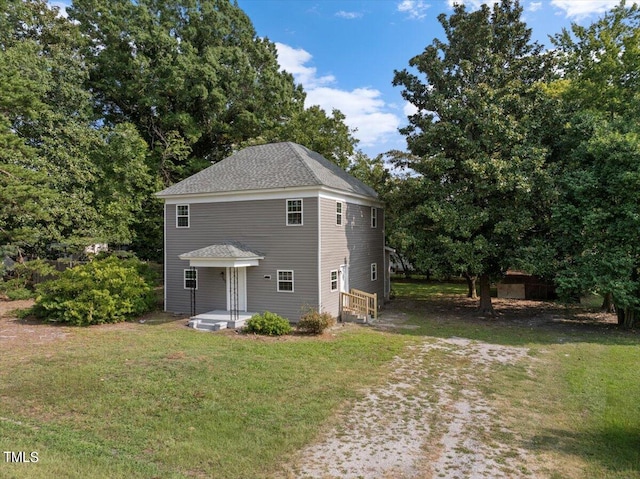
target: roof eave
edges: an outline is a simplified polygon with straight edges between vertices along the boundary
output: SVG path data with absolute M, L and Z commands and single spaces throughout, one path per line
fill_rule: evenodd
M 186 257 L 180 254 L 179 258 L 182 260 L 189 261 L 189 265 L 192 267 L 246 267 L 259 266 L 259 261 L 265 258 L 263 257 L 255 257 L 249 258 L 245 257 L 239 258 L 214 258 L 192 257 Z
M 276 188 L 253 190 L 242 190 L 219 192 L 195 193 L 161 195 L 162 192 L 156 194 L 156 196 L 166 201 L 172 202 L 176 201 L 203 200 L 210 198 L 214 200 L 234 200 L 239 198 L 248 199 L 263 199 L 261 195 L 275 195 L 285 193 L 293 195 L 300 193 L 325 193 L 337 196 L 349 197 L 377 205 L 382 208 L 385 204 L 376 196 L 320 185 L 313 185 L 309 186 Z M 256 198 L 251 197 L 256 196 Z
M 189 193 L 165 194 L 162 192 L 155 193 L 155 196 L 165 199 L 178 199 L 186 197 L 193 198 L 200 198 L 215 197 L 217 198 L 229 196 L 229 197 L 267 193 L 272 193 L 290 191 L 294 192 L 301 191 L 314 191 L 322 188 L 322 185 L 310 185 L 306 186 L 298 186 L 271 188 L 224 191 L 211 192 Z

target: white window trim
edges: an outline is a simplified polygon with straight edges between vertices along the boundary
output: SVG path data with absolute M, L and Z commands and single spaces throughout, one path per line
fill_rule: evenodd
M 176 228 L 189 228 L 190 226 L 190 205 L 188 204 L 176 204 Z M 180 208 L 181 207 L 186 207 L 187 209 L 187 214 L 185 215 L 179 215 L 178 212 Z M 180 226 L 179 223 L 179 219 L 186 217 L 187 219 L 187 225 L 185 226 Z
M 294 276 L 294 270 L 277 270 L 277 282 L 276 280 L 277 288 L 277 292 L 293 293 L 295 289 L 294 282 L 295 281 Z M 291 273 L 291 280 L 281 280 L 280 277 L 280 273 Z M 280 289 L 280 285 L 281 281 L 283 283 L 291 283 L 291 290 Z
M 371 277 L 371 281 L 377 281 L 378 277 L 377 268 L 377 263 L 371 263 L 370 268 Z
M 377 208 L 375 207 L 371 207 L 371 228 L 377 228 Z
M 304 203 L 302 198 L 291 198 L 285 200 L 286 220 L 286 226 L 303 226 L 304 220 L 304 212 L 303 214 L 304 207 L 303 205 Z M 300 201 L 300 219 L 301 219 L 300 223 L 289 223 L 289 203 L 294 201 Z M 299 212 L 290 212 L 297 214 Z
M 198 270 L 196 269 L 184 269 L 183 272 L 183 285 L 184 289 L 189 290 L 193 288 L 187 287 L 187 272 L 191 272 L 195 273 L 195 277 L 192 279 L 195 280 L 196 287 L 194 288 L 193 289 L 198 290 Z M 191 280 L 191 278 L 188 279 Z
M 341 201 L 336 201 L 336 226 L 344 226 L 344 219 L 345 203 Z M 340 211 L 338 211 L 338 207 L 340 207 Z M 338 223 L 338 218 L 340 218 L 340 220 Z
M 331 270 L 330 273 L 330 292 L 334 292 L 338 291 L 339 287 L 339 279 L 338 270 Z M 333 278 L 334 272 L 335 274 L 335 281 Z M 334 281 L 335 283 L 335 288 L 334 285 Z

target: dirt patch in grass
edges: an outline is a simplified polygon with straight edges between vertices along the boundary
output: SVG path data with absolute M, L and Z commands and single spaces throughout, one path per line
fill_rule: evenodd
M 20 300 L 18 301 L 0 301 L 0 345 L 5 351 L 18 352 L 23 348 L 30 349 L 35 345 L 63 341 L 74 333 L 85 327 L 80 327 L 54 324 L 31 318 L 19 319 L 16 311 L 33 307 L 34 300 Z M 136 321 L 94 326 L 88 326 L 94 331 L 102 332 L 121 331 L 133 331 L 140 327 L 171 323 L 178 327 L 182 327 L 181 321 L 177 321 L 182 318 L 169 313 L 157 312 L 151 312 Z

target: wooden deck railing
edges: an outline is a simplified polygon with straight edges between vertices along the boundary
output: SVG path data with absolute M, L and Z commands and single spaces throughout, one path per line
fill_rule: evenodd
M 377 299 L 377 295 L 354 289 L 353 289 L 348 293 L 344 292 L 340 294 L 340 314 L 342 315 L 343 312 L 366 315 L 367 319 L 372 317 L 377 320 L 377 312 L 378 308 Z

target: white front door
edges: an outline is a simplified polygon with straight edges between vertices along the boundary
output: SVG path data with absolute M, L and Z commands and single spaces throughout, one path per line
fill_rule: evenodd
M 247 312 L 247 299 L 246 276 L 246 267 L 239 267 L 235 268 L 231 267 L 226 267 L 226 282 L 227 304 L 227 310 L 232 311 L 234 310 Z
M 339 284 L 340 292 L 349 292 L 349 265 L 341 265 L 339 272 Z

